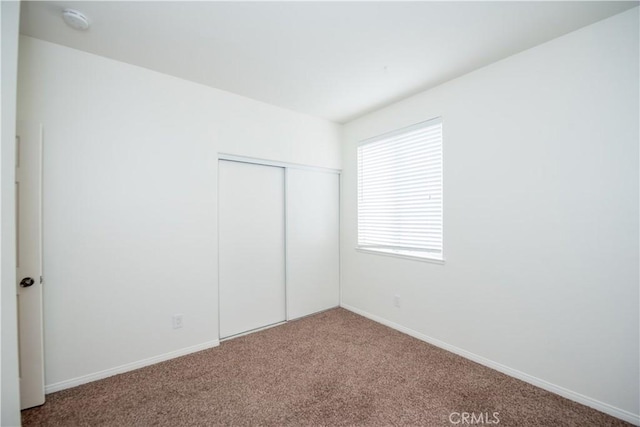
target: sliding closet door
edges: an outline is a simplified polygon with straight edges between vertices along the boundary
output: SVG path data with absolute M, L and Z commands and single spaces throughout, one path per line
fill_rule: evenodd
M 289 168 L 287 172 L 287 281 L 288 319 L 294 319 L 339 305 L 339 175 L 335 173 Z
M 283 321 L 286 317 L 285 306 L 285 224 L 284 168 L 220 160 L 219 167 L 219 291 L 220 338 L 227 337 Z

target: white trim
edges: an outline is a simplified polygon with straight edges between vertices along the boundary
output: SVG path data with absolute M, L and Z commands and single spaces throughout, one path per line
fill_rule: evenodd
M 216 265 L 216 281 L 217 301 L 218 337 L 220 338 L 221 334 L 220 297 L 220 259 L 219 261 L 220 253 L 220 205 L 219 201 L 220 195 L 220 158 L 216 163 L 216 193 L 215 197 L 216 207 L 216 251 L 217 251 L 215 259 Z
M 449 344 L 393 322 L 346 304 L 342 304 L 341 307 L 374 321 L 445 350 L 449 351 L 470 360 L 503 373 L 510 376 L 561 396 L 576 402 L 636 425 L 640 425 L 640 415 L 616 407 L 533 376 L 457 347 Z
M 343 296 L 343 281 L 342 270 L 343 236 L 343 216 L 342 218 L 343 210 L 343 187 L 342 189 L 343 182 L 342 175 L 339 174 L 338 179 L 338 274 L 338 302 L 339 306 L 342 306 Z
M 330 173 L 340 174 L 342 170 L 331 168 L 321 167 L 291 163 L 273 160 L 255 158 L 222 153 L 218 153 L 218 160 L 223 160 L 255 164 L 267 166 L 308 170 Z
M 204 350 L 219 346 L 220 344 L 219 340 L 214 340 L 188 347 L 156 356 L 97 372 L 51 384 L 45 385 L 45 393 L 47 394 L 74 387 L 91 382 L 134 370 L 151 365 Z
M 396 253 L 391 252 L 382 250 L 369 249 L 357 247 L 356 246 L 355 250 L 362 253 L 369 254 L 388 256 L 398 258 L 411 260 L 444 265 L 445 261 L 444 259 L 430 258 L 418 256 L 414 256 L 406 254 Z
M 366 139 L 358 142 L 358 147 L 362 145 L 373 143 L 398 136 L 416 130 L 443 123 L 442 116 L 438 116 L 433 118 L 410 125 L 397 129 L 372 137 Z
M 289 202 L 288 198 L 289 190 L 289 167 L 284 167 L 284 186 L 283 190 L 284 206 L 283 205 L 284 213 L 284 233 L 283 237 L 284 249 L 284 280 L 285 284 L 284 288 L 285 310 L 285 322 L 291 321 L 290 311 L 291 301 L 290 303 L 291 296 L 291 292 L 289 291 L 290 263 L 288 243 L 289 233 Z

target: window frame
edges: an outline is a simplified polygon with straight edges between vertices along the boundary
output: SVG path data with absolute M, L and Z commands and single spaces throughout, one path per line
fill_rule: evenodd
M 442 115 L 423 121 L 378 135 L 358 142 L 356 149 L 356 244 L 355 250 L 362 253 L 380 255 L 431 263 L 441 264 L 445 264 L 444 236 L 444 128 Z M 372 143 L 378 142 L 385 139 L 399 137 L 410 132 L 420 129 L 425 129 L 440 124 L 440 177 L 441 209 L 440 213 L 441 235 L 441 239 L 440 252 L 431 252 L 427 250 L 422 251 L 418 250 L 414 251 L 398 248 L 394 248 L 384 249 L 361 246 L 360 241 L 360 208 L 361 198 L 360 190 L 361 182 L 360 147 Z

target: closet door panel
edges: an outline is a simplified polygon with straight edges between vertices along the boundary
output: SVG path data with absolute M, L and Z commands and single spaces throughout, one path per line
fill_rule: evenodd
M 339 305 L 339 175 L 334 173 L 291 168 L 287 170 L 287 305 L 288 319 L 293 319 L 334 307 Z
M 283 321 L 286 317 L 285 298 L 285 206 L 284 168 L 220 160 L 219 165 L 219 297 L 220 337 L 224 338 Z

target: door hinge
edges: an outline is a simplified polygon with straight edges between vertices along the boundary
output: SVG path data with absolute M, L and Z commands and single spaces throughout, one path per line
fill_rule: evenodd
M 40 276 L 39 281 L 40 284 L 43 284 L 43 276 Z

